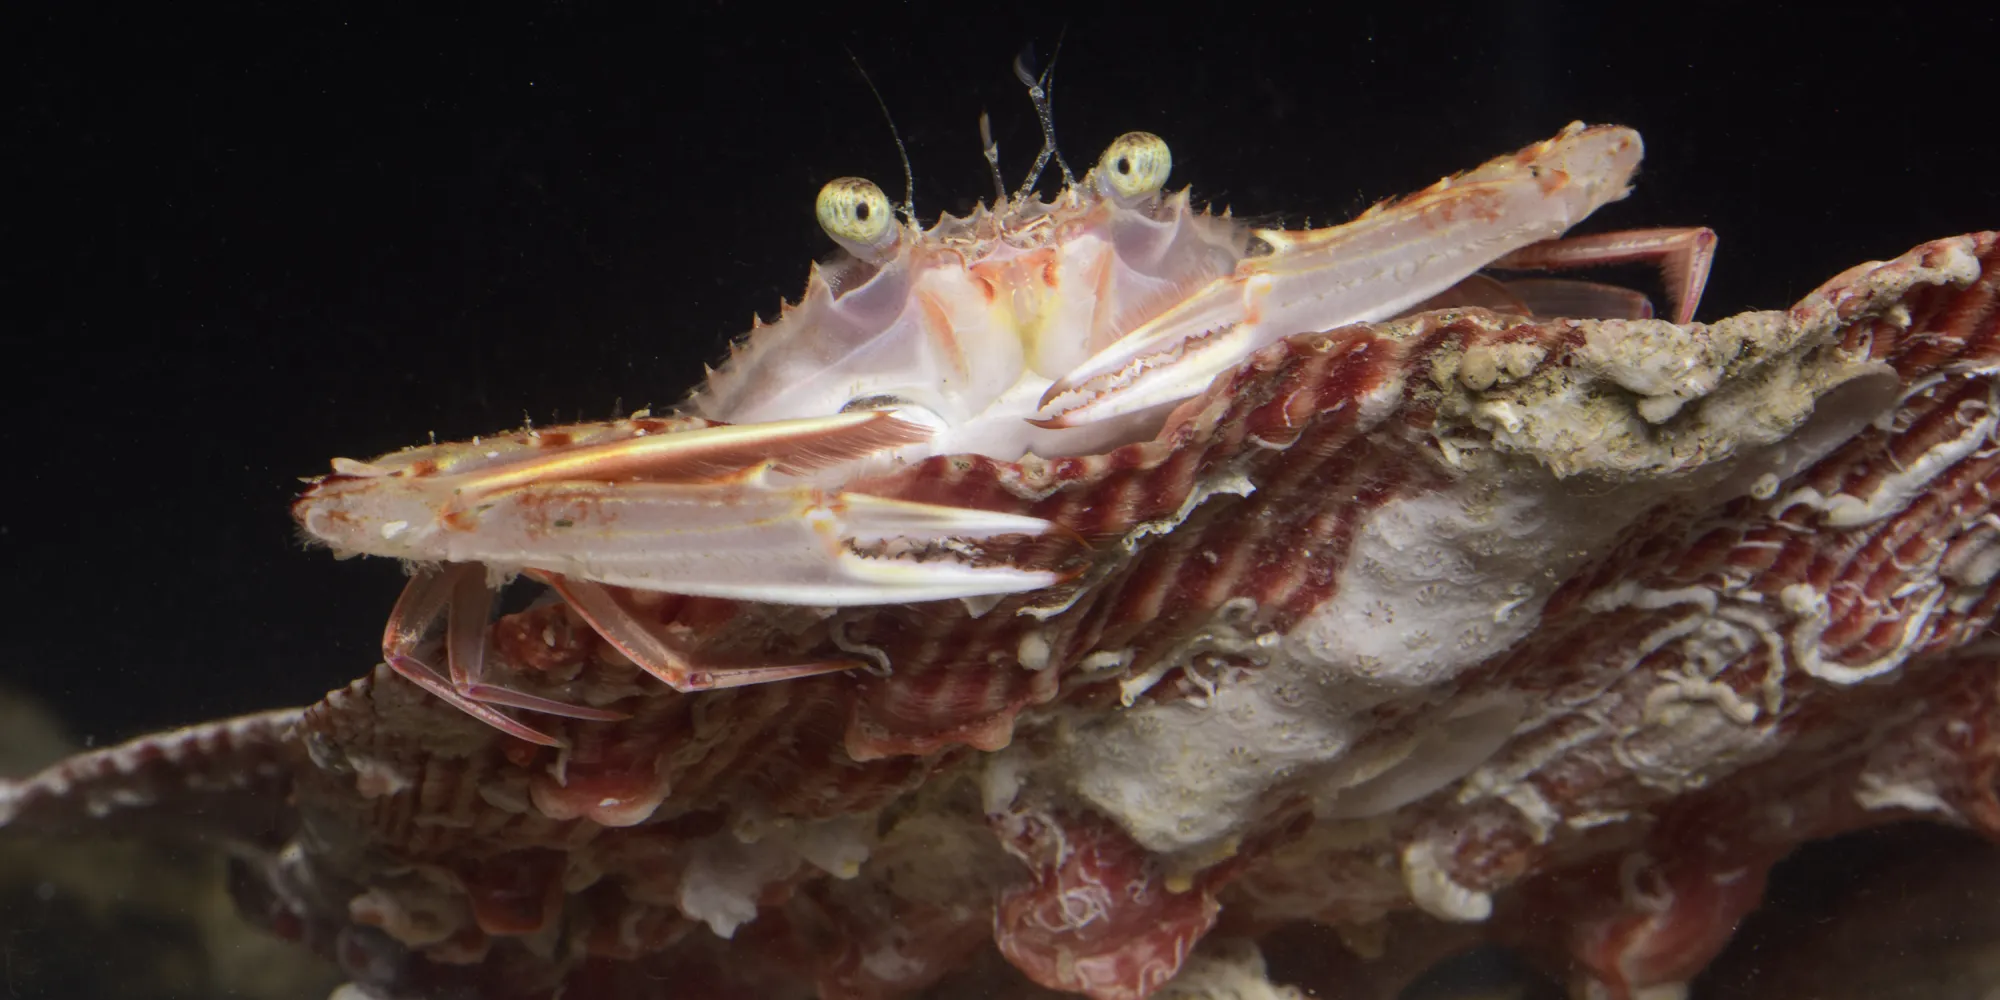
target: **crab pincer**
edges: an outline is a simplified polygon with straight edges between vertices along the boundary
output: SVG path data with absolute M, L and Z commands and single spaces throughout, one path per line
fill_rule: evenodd
M 307 533 L 340 551 L 398 557 L 418 566 L 384 633 L 384 659 L 405 677 L 474 716 L 533 743 L 558 742 L 497 710 L 504 706 L 589 720 L 619 719 L 620 714 L 493 685 L 484 680 L 484 636 L 498 584 L 523 572 L 548 584 L 615 647 L 676 690 L 690 691 L 793 678 L 859 666 L 844 657 L 793 664 L 723 666 L 698 662 L 617 598 L 620 589 L 824 607 L 936 600 L 1013 593 L 1046 586 L 1060 578 L 1053 570 L 1017 567 L 983 555 L 981 545 L 996 538 L 1046 535 L 1054 526 L 1034 517 L 877 498 L 814 481 L 817 470 L 925 439 L 928 430 L 883 411 L 744 426 L 717 425 L 655 430 L 657 422 L 628 421 L 621 432 L 599 428 L 529 432 L 514 441 L 425 448 L 364 463 L 338 462 L 339 472 L 316 482 L 294 507 Z M 445 617 L 445 671 L 430 665 L 422 651 L 439 616 Z

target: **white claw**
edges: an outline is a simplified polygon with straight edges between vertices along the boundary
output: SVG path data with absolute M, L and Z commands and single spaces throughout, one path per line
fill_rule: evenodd
M 1037 518 L 815 490 L 807 487 L 774 488 L 750 483 L 721 488 L 711 485 L 642 483 L 560 483 L 516 488 L 485 498 L 464 522 L 435 528 L 428 549 L 445 562 L 483 563 L 501 571 L 537 570 L 610 585 L 690 595 L 797 604 L 832 606 L 940 599 L 1019 592 L 1049 585 L 1058 579 L 1054 573 L 980 564 L 977 542 L 1006 535 L 1039 536 L 1053 530 L 1051 523 Z
M 1002 564 L 980 565 L 977 550 L 966 543 L 1007 536 L 1042 537 L 1056 528 L 1052 523 L 1035 517 L 847 494 L 844 498 L 847 537 L 858 545 L 880 545 L 902 550 L 893 557 L 865 556 L 843 550 L 840 562 L 855 604 L 886 603 L 901 600 L 938 600 L 1016 593 L 1039 589 L 1058 582 L 1059 575 L 1050 571 L 1022 569 Z
M 956 540 L 973 540 L 1013 535 L 1040 536 L 1054 528 L 1050 522 L 1036 517 L 891 499 L 862 494 L 840 494 L 838 500 L 849 537 L 861 544 L 902 541 L 947 543 Z
M 1082 426 L 1114 419 L 1190 398 L 1208 389 L 1215 379 L 1261 347 L 1256 329 L 1241 323 L 1191 340 L 1154 355 L 1140 355 L 1129 362 L 1125 373 L 1116 372 L 1077 383 L 1075 391 L 1054 395 L 1042 412 L 1050 414 L 1035 421 L 1041 426 L 1053 428 Z M 1082 398 L 1072 406 L 1067 403 L 1074 395 Z M 1106 351 L 1118 350 L 1118 344 Z

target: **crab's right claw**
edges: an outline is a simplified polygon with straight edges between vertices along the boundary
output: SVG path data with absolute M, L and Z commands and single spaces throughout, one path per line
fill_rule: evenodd
M 444 559 L 516 570 L 529 570 L 641 590 L 786 604 L 840 606 L 910 602 L 1018 593 L 1050 586 L 1062 577 L 1052 569 L 1016 566 L 1009 560 L 1010 540 L 1068 534 L 1049 521 L 1028 516 L 912 502 L 798 486 L 778 487 L 747 480 L 737 484 L 559 483 L 524 487 L 491 496 L 466 515 L 472 522 L 445 537 Z
M 928 439 L 932 431 L 886 412 L 855 412 L 826 417 L 704 429 L 480 454 L 468 446 L 416 463 L 372 463 L 317 483 L 294 507 L 305 531 L 341 551 L 393 556 L 413 561 L 484 565 L 500 572 L 535 571 L 571 579 L 666 593 L 821 606 L 906 602 L 1016 593 L 1056 583 L 1057 573 L 1012 565 L 1008 538 L 1048 536 L 1056 527 L 1039 518 L 845 493 L 813 482 L 817 471 Z
M 475 442 L 406 450 L 368 462 L 335 460 L 335 475 L 316 480 L 294 505 L 294 516 L 308 535 L 342 553 L 378 555 L 420 562 L 453 561 L 454 537 L 478 530 L 480 512 L 512 491 L 568 483 L 618 487 L 636 483 L 672 483 L 740 491 L 746 482 L 766 475 L 808 477 L 817 470 L 926 440 L 933 432 L 881 410 L 749 425 L 721 425 L 656 435 L 628 424 L 568 427 L 486 444 Z

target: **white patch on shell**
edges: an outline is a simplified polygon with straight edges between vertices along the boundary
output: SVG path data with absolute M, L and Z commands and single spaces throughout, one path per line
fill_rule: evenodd
M 1360 395 L 1359 400 L 1357 428 L 1365 431 L 1372 429 L 1398 407 L 1402 402 L 1405 382 L 1399 373 L 1394 376 L 1385 378 L 1378 384 Z
M 392 762 L 371 756 L 349 753 L 345 759 L 354 770 L 356 791 L 366 800 L 398 794 L 414 786 L 414 780 L 400 767 Z
M 798 865 L 797 856 L 781 842 L 746 844 L 728 833 L 708 837 L 694 845 L 678 889 L 677 906 L 688 918 L 706 923 L 716 936 L 730 938 L 738 927 L 756 918 L 760 896 L 766 887 L 790 875 Z
M 1458 883 L 1440 866 L 1436 847 L 1429 840 L 1417 839 L 1407 845 L 1402 852 L 1401 867 L 1407 889 L 1416 905 L 1430 915 L 1445 921 L 1464 923 L 1480 922 L 1490 918 L 1493 905 L 1491 896 Z
M 1525 709 L 1519 700 L 1504 696 L 1477 699 L 1413 721 L 1410 739 L 1356 756 L 1349 752 L 1372 725 L 1364 712 L 1382 699 L 1379 691 L 1358 685 L 1333 688 L 1316 685 L 1295 670 L 1276 662 L 1249 669 L 1223 668 L 1202 696 L 1141 704 L 1102 723 L 1067 731 L 1058 743 L 1074 792 L 1114 819 L 1139 843 L 1155 852 L 1211 854 L 1253 821 L 1268 789 L 1282 783 L 1309 790 L 1320 814 L 1329 818 L 1357 818 L 1387 813 L 1438 791 L 1472 771 L 1511 737 Z M 1223 647 L 1252 660 L 1267 655 L 1274 645 L 1213 624 L 1193 646 L 1207 652 Z M 1015 765 L 987 768 L 988 811 L 1010 799 L 1019 780 Z M 1186 666 L 1199 660 L 1187 646 L 1159 662 Z M 1137 680 L 1150 683 L 1154 670 Z
M 1153 1000 L 1304 1000 L 1306 994 L 1296 988 L 1275 984 L 1270 980 L 1265 960 L 1254 944 L 1241 938 L 1221 942 L 1203 941 L 1199 950 L 1190 955 L 1172 979 L 1153 995 Z
M 1791 636 L 1792 654 L 1801 669 L 1813 676 L 1838 685 L 1850 685 L 1884 675 L 1898 669 L 1914 650 L 1944 593 L 1943 585 L 1932 585 L 1913 608 L 1905 608 L 1901 614 L 1903 630 L 1894 646 L 1876 659 L 1855 666 L 1826 660 L 1821 653 L 1821 639 L 1829 623 L 1830 611 L 1825 596 L 1806 583 L 1786 586 L 1778 595 L 1783 606 L 1797 617 Z
M 904 942 L 893 939 L 903 935 L 892 935 L 892 940 L 863 954 L 860 963 L 863 970 L 880 983 L 897 983 L 918 978 L 931 966 L 930 960 L 924 956 L 914 957 L 903 952 L 896 946 Z
M 1511 385 L 1532 373 L 1547 357 L 1547 347 L 1531 341 L 1481 344 L 1468 347 L 1460 360 L 1457 373 L 1460 384 L 1469 389 L 1483 391 L 1498 385 Z
M 1967 822 L 1962 812 L 1946 798 L 1944 786 L 1957 783 L 1950 776 L 1963 769 L 1953 752 L 1945 748 L 1947 742 L 1969 739 L 1967 724 L 1961 721 L 1946 722 L 1941 732 L 1925 733 L 1921 720 L 1939 709 L 1929 701 L 1921 699 L 1894 706 L 1885 703 L 1875 722 L 1875 735 L 1882 736 L 1869 751 L 1851 794 L 1855 802 L 1868 810 L 1904 810 L 1955 823 Z
M 1337 591 L 1288 634 L 1282 645 L 1286 660 L 1315 684 L 1349 682 L 1394 689 L 1418 689 L 1437 685 L 1513 645 L 1539 622 L 1541 606 L 1558 581 L 1631 519 L 1643 498 L 1630 494 L 1583 498 L 1543 476 L 1530 474 L 1512 482 L 1463 483 L 1398 498 L 1363 516 Z
M 1051 650 L 1048 639 L 1039 629 L 1029 629 L 1023 633 L 1017 647 L 1017 660 L 1024 669 L 1038 672 L 1047 668 L 1050 662 Z
M 1869 810 L 1896 809 L 1919 813 L 1929 813 L 1954 822 L 1962 822 L 1962 817 L 1939 793 L 1933 782 L 1926 780 L 1895 780 L 1887 776 L 1871 772 L 1865 772 L 1860 775 L 1853 793 L 1856 803 Z
M 1955 540 L 1940 561 L 1937 575 L 1964 589 L 1964 596 L 1976 602 L 1983 594 L 1984 589 L 2000 576 L 2000 533 L 2000 518 L 1988 513 L 1979 521 L 1965 527 L 1959 539 Z M 1953 607 L 1953 612 L 1962 613 L 1968 609 Z
M 1493 756 L 1514 734 L 1525 713 L 1525 703 L 1517 696 L 1501 693 L 1468 701 L 1411 725 L 1416 735 L 1399 748 L 1391 763 L 1351 778 L 1339 776 L 1316 796 L 1319 816 L 1338 819 L 1384 815 L 1428 796 L 1462 778 Z
M 531 809 L 531 803 L 524 784 L 517 780 L 492 780 L 479 783 L 478 793 L 482 801 L 503 812 L 524 816 Z
M 986 756 L 979 783 L 983 812 L 989 816 L 1000 815 L 1009 811 L 1027 779 L 1027 771 L 1031 763 L 1031 756 L 1018 744 Z
M 1069 767 L 1072 789 L 1122 826 L 1142 847 L 1168 854 L 1222 839 L 1249 823 L 1269 787 L 1303 769 L 1336 761 L 1365 730 L 1366 723 L 1354 717 L 1361 706 L 1330 708 L 1323 693 L 1310 693 L 1275 666 L 1236 672 L 1219 682 L 1205 701 L 1148 702 L 1094 725 L 1078 727 L 1063 734 L 1058 750 Z
M 1651 691 L 1643 706 L 1643 718 L 1635 724 L 1620 727 L 1611 747 L 1613 761 L 1639 783 L 1676 794 L 1706 786 L 1716 775 L 1728 773 L 1769 752 L 1774 746 L 1771 728 L 1748 725 L 1757 708 L 1733 696 L 1722 696 L 1712 690 L 1723 685 L 1677 678 Z
M 381 886 L 373 887 L 351 898 L 348 903 L 348 916 L 357 923 L 377 927 L 406 947 L 419 948 L 443 942 L 472 921 L 465 897 L 440 887 L 417 884 L 404 884 L 392 890 Z
M 845 816 L 799 826 L 787 838 L 793 848 L 804 860 L 830 875 L 843 880 L 854 878 L 868 860 L 874 839 L 875 815 L 871 813 Z

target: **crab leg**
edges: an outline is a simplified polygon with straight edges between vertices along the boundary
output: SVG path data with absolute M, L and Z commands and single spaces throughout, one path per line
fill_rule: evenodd
M 1544 241 L 1507 254 L 1491 262 L 1487 267 L 1505 270 L 1549 270 L 1650 261 L 1658 263 L 1673 306 L 1672 321 L 1680 325 L 1691 321 L 1706 283 L 1718 238 L 1713 230 L 1703 227 L 1632 230 Z
M 1574 319 L 1650 319 L 1656 317 L 1650 299 L 1636 290 L 1612 285 L 1567 279 L 1531 278 L 1506 282 L 1504 288 L 1529 315 L 1543 317 L 1558 317 Z
M 774 682 L 851 669 L 865 664 L 851 660 L 828 660 L 800 664 L 723 667 L 704 667 L 691 662 L 669 639 L 647 624 L 620 602 L 611 588 L 586 581 L 551 575 L 540 575 L 591 627 L 629 659 L 680 693 Z
M 487 627 L 495 593 L 484 581 L 485 568 L 473 563 L 420 571 L 404 589 L 384 631 L 384 657 L 393 670 L 454 707 L 514 737 L 544 746 L 562 746 L 562 740 L 525 724 L 493 708 L 498 705 L 588 721 L 619 721 L 630 717 L 625 713 L 573 704 L 483 682 Z M 537 573 L 611 645 L 678 691 L 684 692 L 758 684 L 845 670 L 864 665 L 856 661 L 840 660 L 791 665 L 710 668 L 691 661 L 615 599 L 609 587 Z M 416 653 L 440 615 L 446 618 L 445 648 L 449 664 L 448 678 Z
M 384 661 L 397 673 L 444 702 L 518 739 L 544 746 L 561 746 L 562 740 L 523 724 L 472 695 L 454 678 L 447 678 L 415 654 L 440 614 L 447 614 L 447 655 L 464 641 L 451 634 L 466 628 L 458 622 L 469 618 L 453 608 L 453 598 L 462 577 L 483 572 L 483 567 L 471 566 L 419 571 L 405 588 L 386 622 L 383 640 Z M 453 664 L 453 675 L 470 676 L 483 671 L 484 640 L 476 644 L 478 664 Z M 584 712 L 597 713 L 601 710 L 564 705 Z M 623 718 L 616 713 L 606 713 L 609 718 Z
M 483 704 L 507 706 L 571 718 L 595 721 L 617 721 L 629 717 L 624 713 L 573 704 L 483 682 L 487 636 L 497 592 L 485 581 L 485 568 L 477 565 L 453 565 L 436 572 L 447 580 L 448 598 L 445 644 L 451 687 L 467 698 Z
M 1637 133 L 1618 127 L 1584 127 L 1578 122 L 1550 140 L 1449 179 L 1402 200 L 1378 205 L 1345 225 L 1305 232 L 1258 230 L 1255 236 L 1271 251 L 1241 260 L 1236 269 L 1097 353 L 1050 387 L 1043 397 L 1042 427 L 1076 427 L 1186 399 L 1207 387 L 1213 378 L 1256 350 L 1285 336 L 1388 318 L 1439 293 L 1509 253 L 1559 236 L 1600 206 L 1625 196 L 1642 151 Z

